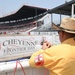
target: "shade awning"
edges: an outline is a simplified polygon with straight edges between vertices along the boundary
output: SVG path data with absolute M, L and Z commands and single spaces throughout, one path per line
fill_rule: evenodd
M 66 2 L 63 4 L 54 8 L 50 10 L 49 8 L 48 13 L 52 13 L 65 15 L 71 15 L 72 4 L 74 4 L 75 2 L 75 0 L 71 0 L 73 1 Z M 75 13 L 75 10 L 74 11 Z
M 0 22 L 8 21 L 21 19 L 30 17 L 34 17 L 35 16 L 43 13 L 47 11 L 47 9 L 43 8 L 30 6 L 26 5 L 22 6 L 17 12 L 16 10 L 16 13 L 11 14 L 4 17 L 2 17 L 0 18 Z

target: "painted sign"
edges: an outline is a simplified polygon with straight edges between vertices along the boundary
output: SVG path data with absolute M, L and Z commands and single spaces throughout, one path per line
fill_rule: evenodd
M 24 57 L 29 56 L 33 53 L 37 51 L 36 47 L 35 49 L 36 45 L 37 45 L 41 46 L 40 45 L 43 40 L 47 40 L 52 44 L 58 44 L 59 43 L 58 36 L 58 35 L 53 34 L 55 35 L 50 35 L 46 36 L 48 35 L 44 36 L 0 36 L 0 61 L 12 59 Z

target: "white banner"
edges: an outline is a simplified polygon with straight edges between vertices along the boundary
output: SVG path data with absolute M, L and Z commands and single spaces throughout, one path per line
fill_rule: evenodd
M 59 43 L 58 36 L 57 34 L 53 34 L 51 35 L 50 35 L 46 36 L 48 35 L 44 36 L 16 36 L 18 35 L 14 36 L 0 36 L 0 61 L 10 59 L 18 58 L 22 57 L 29 56 L 33 53 L 37 51 L 37 49 L 35 48 L 38 44 L 40 47 L 40 43 L 41 43 L 43 39 L 46 40 L 47 40 L 52 44 L 58 44 Z

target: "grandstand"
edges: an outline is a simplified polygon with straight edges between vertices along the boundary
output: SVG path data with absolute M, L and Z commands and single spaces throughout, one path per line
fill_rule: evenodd
M 43 23 L 44 22 L 38 20 L 42 18 L 47 14 L 47 9 L 43 8 L 30 6 L 26 5 L 25 5 L 23 6 L 17 11 L 12 14 L 8 15 L 5 16 L 0 18 L 0 34 L 19 34 L 23 32 L 23 33 L 28 32 L 32 30 L 37 28 L 39 22 Z
M 2 17 L 0 17 L 0 34 L 23 34 L 21 33 L 25 34 L 26 33 L 27 34 L 31 31 L 36 30 L 37 32 L 39 28 L 40 31 L 41 29 L 45 29 L 46 31 L 50 29 L 47 28 L 50 28 L 51 23 L 52 25 L 53 19 L 53 14 L 59 14 L 60 16 L 60 23 L 61 21 L 61 15 L 65 15 L 74 17 L 75 15 L 74 14 L 75 10 L 74 6 L 75 8 L 75 0 L 74 0 L 67 2 L 61 5 L 51 9 L 49 9 L 37 7 L 25 5 L 23 5 L 20 9 L 13 13 Z

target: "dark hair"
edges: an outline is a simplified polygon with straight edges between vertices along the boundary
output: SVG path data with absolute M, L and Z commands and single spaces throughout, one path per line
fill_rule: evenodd
M 71 33 L 68 33 L 64 31 L 69 37 L 69 38 L 74 37 L 75 37 L 75 34 Z

